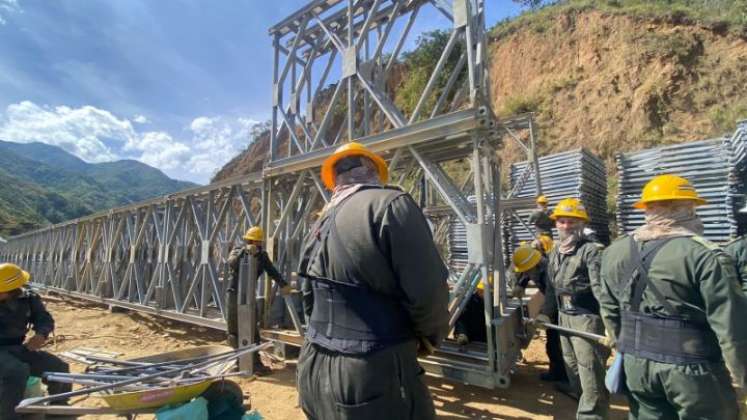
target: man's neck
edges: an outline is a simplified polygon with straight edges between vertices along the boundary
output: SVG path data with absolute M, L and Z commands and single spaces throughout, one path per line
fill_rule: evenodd
M 0 304 L 2 304 L 10 302 L 14 300 L 21 295 L 22 291 L 21 289 L 17 289 L 7 293 L 4 299 L 0 300 Z

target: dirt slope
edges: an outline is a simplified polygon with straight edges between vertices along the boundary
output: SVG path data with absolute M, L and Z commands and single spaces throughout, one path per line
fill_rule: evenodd
M 494 105 L 497 112 L 508 113 L 522 107 L 537 110 L 542 136 L 542 153 L 551 153 L 581 146 L 589 148 L 607 158 L 613 158 L 615 153 L 658 145 L 710 137 L 732 129 L 736 118 L 747 118 L 747 42 L 740 35 L 686 21 L 649 19 L 597 11 L 569 11 L 545 17 L 540 26 L 529 27 L 507 35 L 496 36 L 491 44 L 491 74 Z

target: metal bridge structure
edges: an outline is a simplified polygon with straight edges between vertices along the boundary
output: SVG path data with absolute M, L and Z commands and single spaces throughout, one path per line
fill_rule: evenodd
M 356 139 L 389 161 L 391 182 L 410 192 L 431 222 L 435 237 L 448 261 L 449 219 L 457 218 L 463 225 L 466 263 L 450 267 L 451 298 L 449 306 L 452 328 L 481 280 L 484 284 L 486 342 L 461 347 L 449 339 L 433 356 L 421 360 L 428 373 L 488 388 L 507 387 L 522 345 L 521 304 L 508 298 L 501 224 L 520 210 L 533 206 L 533 198 L 512 198 L 531 177 L 541 191 L 535 146 L 536 129 L 530 114 L 499 120 L 491 110 L 484 0 L 314 0 L 268 30 L 274 47 L 271 139 L 267 158 L 261 171 L 143 202 L 102 212 L 11 238 L 0 249 L 0 257 L 32 272 L 34 285 L 55 293 L 214 328 L 225 329 L 226 258 L 248 227 L 258 224 L 265 229 L 267 249 L 280 272 L 290 278 L 298 263 L 301 243 L 321 207 L 331 198 L 319 179 L 320 163 L 340 145 Z M 405 100 L 398 93 L 406 81 L 402 53 L 415 38 L 414 28 L 426 27 L 437 21 L 446 22 L 446 37 L 431 72 L 416 86 L 416 93 Z M 279 300 L 270 280 L 262 278 L 250 287 L 249 303 L 260 306 L 261 337 L 281 345 L 301 345 L 303 328 L 289 328 L 271 315 Z M 500 152 L 504 142 L 513 142 L 530 163 L 512 190 L 502 192 Z

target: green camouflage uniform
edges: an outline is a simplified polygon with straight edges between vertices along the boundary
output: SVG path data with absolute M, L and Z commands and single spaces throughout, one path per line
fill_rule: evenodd
M 251 256 L 248 252 L 246 246 L 240 246 L 233 249 L 230 253 L 227 262 L 230 271 L 229 278 L 229 285 L 226 291 L 226 316 L 228 339 L 230 345 L 238 348 L 238 290 L 239 268 L 241 260 L 244 256 Z M 271 261 L 266 251 L 260 248 L 254 256 L 257 261 L 257 277 L 265 273 L 279 285 L 279 287 L 284 287 L 288 284 L 282 277 Z M 257 328 L 255 331 L 255 340 L 259 342 L 259 332 Z
M 735 419 L 737 415 L 737 403 L 726 363 L 742 387 L 747 369 L 747 328 L 743 325 L 747 319 L 747 298 L 740 290 L 731 258 L 717 246 L 700 237 L 677 237 L 666 242 L 649 260 L 648 287 L 642 290 L 639 311 L 647 316 L 675 317 L 702 328 L 705 346 L 714 356 L 704 361 L 663 363 L 660 355 L 643 357 L 627 351 L 623 359 L 630 404 L 630 417 L 634 419 Z M 616 340 L 620 339 L 623 311 L 630 311 L 633 292 L 632 273 L 632 249 L 629 236 L 614 242 L 604 253 L 602 267 L 602 292 L 599 297 L 602 315 L 607 328 Z M 681 346 L 674 340 L 656 341 L 654 336 L 640 341 L 680 349 L 680 353 L 667 350 L 667 354 L 683 355 L 682 351 L 694 346 L 692 341 L 685 340 Z M 641 255 L 653 246 L 652 241 L 642 244 L 636 243 Z
M 726 245 L 724 249 L 733 259 L 737 268 L 737 275 L 741 282 L 743 291 L 747 294 L 747 235 L 743 235 L 735 239 Z
M 552 230 L 555 226 L 555 222 L 551 219 L 549 211 L 541 209 L 536 209 L 530 216 L 528 220 L 529 224 L 533 226 L 537 229 L 537 234 L 545 234 L 552 237 Z
M 557 310 L 560 326 L 601 335 L 605 334 L 596 297 L 599 286 L 599 270 L 602 245 L 585 239 L 578 243 L 574 252 L 568 255 L 560 254 L 558 245 L 554 247 L 548 257 L 548 281 L 546 299 L 541 312 L 551 318 Z M 609 349 L 580 337 L 561 335 L 561 345 L 569 382 L 572 388 L 581 391 L 577 414 L 577 419 L 604 419 L 608 417 L 609 403 L 609 395 L 604 383 L 606 361 L 609 356 Z

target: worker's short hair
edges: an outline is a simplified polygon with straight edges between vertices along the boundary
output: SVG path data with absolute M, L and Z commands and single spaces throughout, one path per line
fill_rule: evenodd
M 337 162 L 334 167 L 334 172 L 338 175 L 349 171 L 353 169 L 364 165 L 364 160 L 371 160 L 367 158 L 362 156 L 350 156 L 342 159 Z

